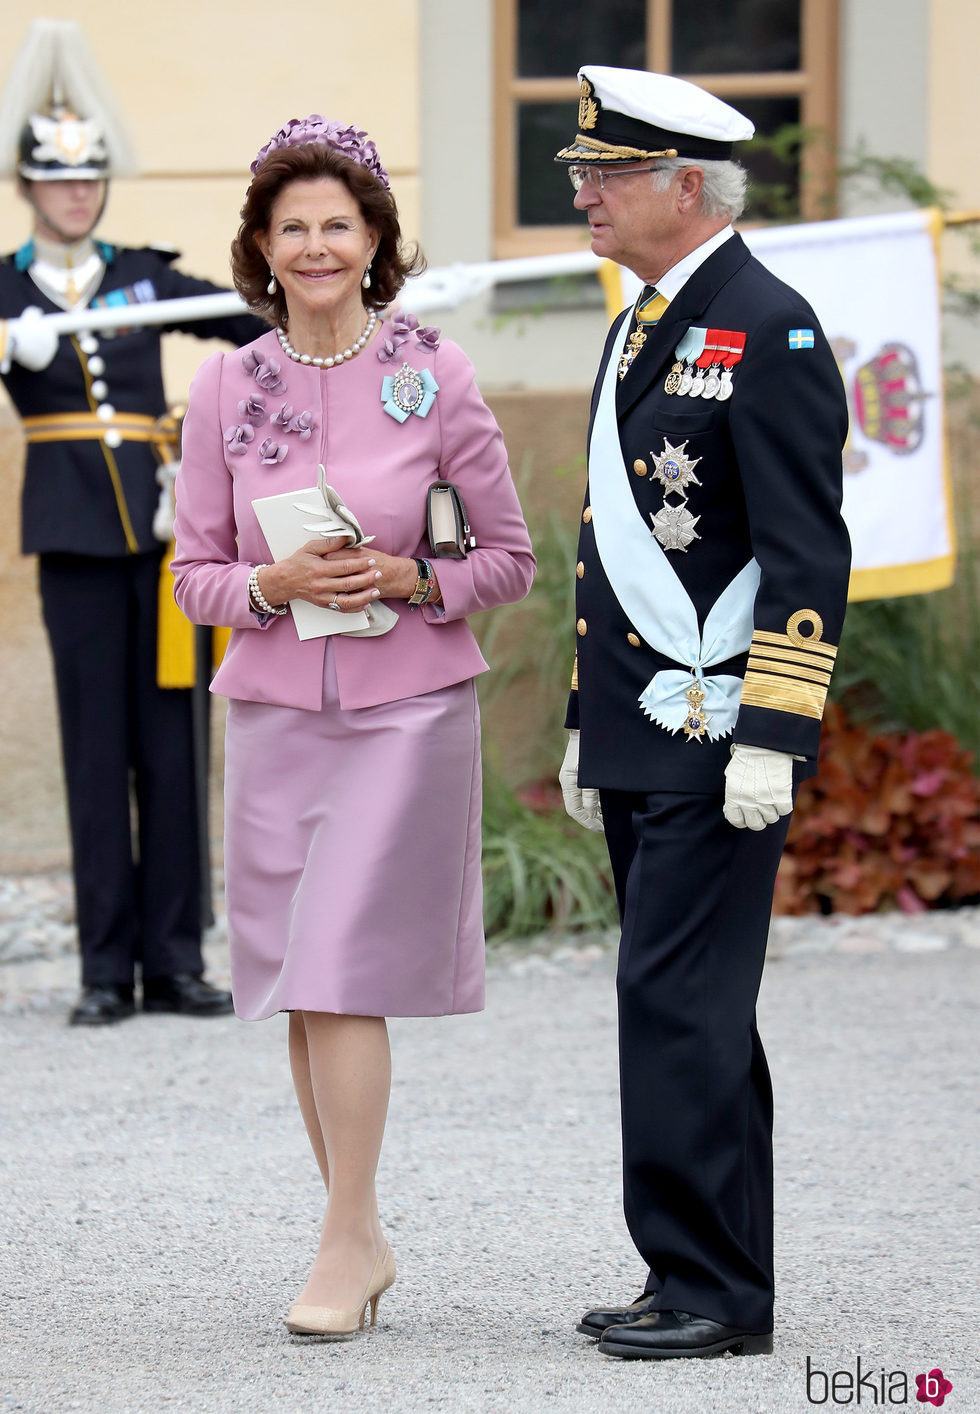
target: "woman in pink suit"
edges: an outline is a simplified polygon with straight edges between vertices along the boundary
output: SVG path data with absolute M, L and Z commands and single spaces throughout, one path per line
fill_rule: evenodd
M 483 1008 L 479 722 L 474 677 L 486 668 L 465 616 L 526 595 L 535 563 L 499 431 L 475 386 L 472 367 L 458 347 L 410 319 L 382 315 L 421 258 L 403 247 L 387 174 L 365 134 L 315 116 L 288 123 L 258 155 L 233 251 L 234 283 L 250 305 L 278 326 L 242 350 L 210 357 L 195 378 L 185 423 L 177 506 L 176 598 L 192 621 L 234 628 L 214 689 L 230 698 L 226 748 L 226 887 L 235 1007 L 246 1020 L 289 1010 L 289 1052 L 297 1098 L 328 1194 L 320 1244 L 307 1283 L 285 1320 L 294 1333 L 339 1338 L 354 1336 L 394 1278 L 394 1262 L 381 1230 L 374 1185 L 389 1096 L 390 1058 L 385 1017 L 471 1012 Z M 271 555 L 252 502 L 316 486 L 321 465 L 324 478 L 372 542 L 353 549 L 340 537 L 312 539 L 279 560 Z M 451 480 L 461 493 L 478 544 L 463 559 L 432 561 L 426 538 L 426 489 L 437 477 Z M 375 636 L 336 633 L 300 639 L 291 607 L 299 602 L 374 622 Z

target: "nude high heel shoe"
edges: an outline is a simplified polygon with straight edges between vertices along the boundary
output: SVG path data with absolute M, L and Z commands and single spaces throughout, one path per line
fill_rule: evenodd
M 348 1340 L 364 1329 L 367 1310 L 370 1305 L 370 1326 L 376 1325 L 377 1310 L 381 1295 L 394 1283 L 396 1276 L 395 1261 L 387 1242 L 383 1251 L 377 1258 L 363 1298 L 357 1306 L 348 1310 L 294 1303 L 284 1320 L 288 1330 L 295 1334 L 319 1337 L 324 1340 Z

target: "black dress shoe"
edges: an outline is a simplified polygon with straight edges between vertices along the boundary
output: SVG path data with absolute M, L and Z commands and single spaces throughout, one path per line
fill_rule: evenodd
M 577 1331 L 598 1339 L 606 1329 L 612 1326 L 627 1325 L 653 1313 L 659 1292 L 645 1293 L 629 1306 L 618 1308 L 589 1310 L 582 1316 L 576 1327 Z
M 654 1359 L 713 1356 L 728 1351 L 735 1355 L 770 1354 L 773 1348 L 772 1332 L 755 1332 L 729 1327 L 704 1317 L 681 1311 L 658 1311 L 631 1323 L 608 1327 L 602 1334 L 598 1348 L 604 1354 L 624 1358 Z
M 143 1011 L 150 1013 L 173 1013 L 197 1016 L 213 1016 L 229 1014 L 233 1011 L 232 993 L 217 989 L 205 981 L 200 974 L 181 973 L 167 977 L 145 980 L 143 988 Z
M 114 1023 L 135 1015 L 135 1009 L 132 986 L 99 985 L 84 987 L 76 1004 L 70 1013 L 68 1020 L 70 1025 L 100 1026 Z

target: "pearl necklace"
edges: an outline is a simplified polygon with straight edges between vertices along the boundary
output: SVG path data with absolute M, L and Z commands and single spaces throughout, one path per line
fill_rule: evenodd
M 296 351 L 289 341 L 283 328 L 277 327 L 277 335 L 283 352 L 291 359 L 302 364 L 322 368 L 328 368 L 353 358 L 362 350 L 371 338 L 378 321 L 376 312 L 372 309 L 369 313 L 367 323 L 360 337 L 340 353 L 331 357 L 315 357 L 308 354 L 301 354 Z

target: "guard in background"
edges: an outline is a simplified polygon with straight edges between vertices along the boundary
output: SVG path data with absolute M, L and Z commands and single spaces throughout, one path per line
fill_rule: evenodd
M 578 648 L 566 723 L 571 733 L 561 777 L 568 812 L 589 828 L 605 830 L 622 922 L 618 973 L 625 1214 L 648 1274 L 639 1301 L 585 1313 L 578 1326 L 609 1356 L 659 1358 L 771 1352 L 773 1323 L 771 1086 L 754 1014 L 766 948 L 774 883 L 798 781 L 815 773 L 823 706 L 844 615 L 850 544 L 840 513 L 847 404 L 835 360 L 810 306 L 753 258 L 732 225 L 744 206 L 745 171 L 731 159 L 733 142 L 753 135 L 750 121 L 692 83 L 642 71 L 589 66 L 580 71 L 579 133 L 556 159 L 568 166 L 576 207 L 588 215 L 594 252 L 631 268 L 647 285 L 609 333 L 593 395 L 587 488 L 579 542 L 576 594 Z
M 231 997 L 203 980 L 199 826 L 196 806 L 190 687 L 160 687 L 157 656 L 166 657 L 170 636 L 190 631 L 178 618 L 164 555 L 171 536 L 156 475 L 174 451 L 162 379 L 160 326 L 58 338 L 40 323 L 40 314 L 212 293 L 219 287 L 174 269 L 175 253 L 155 248 L 125 249 L 93 235 L 105 205 L 110 175 L 132 175 L 136 168 L 107 91 L 95 102 L 101 79 L 79 28 L 68 22 L 35 21 L 0 102 L 0 147 L 12 149 L 18 127 L 18 191 L 33 212 L 33 235 L 19 251 L 0 261 L 0 374 L 19 413 L 28 445 L 22 503 L 22 550 L 38 554 L 43 614 L 53 654 L 72 844 L 82 973 L 82 993 L 69 1018 L 73 1024 L 104 1025 L 134 1014 L 135 973 L 142 973 L 142 1009 L 210 1016 L 231 1012 Z M 245 316 L 187 324 L 187 332 L 241 345 L 265 331 L 261 321 Z M 17 104 L 31 90 L 51 95 L 44 112 Z M 82 117 L 78 93 L 90 101 Z

